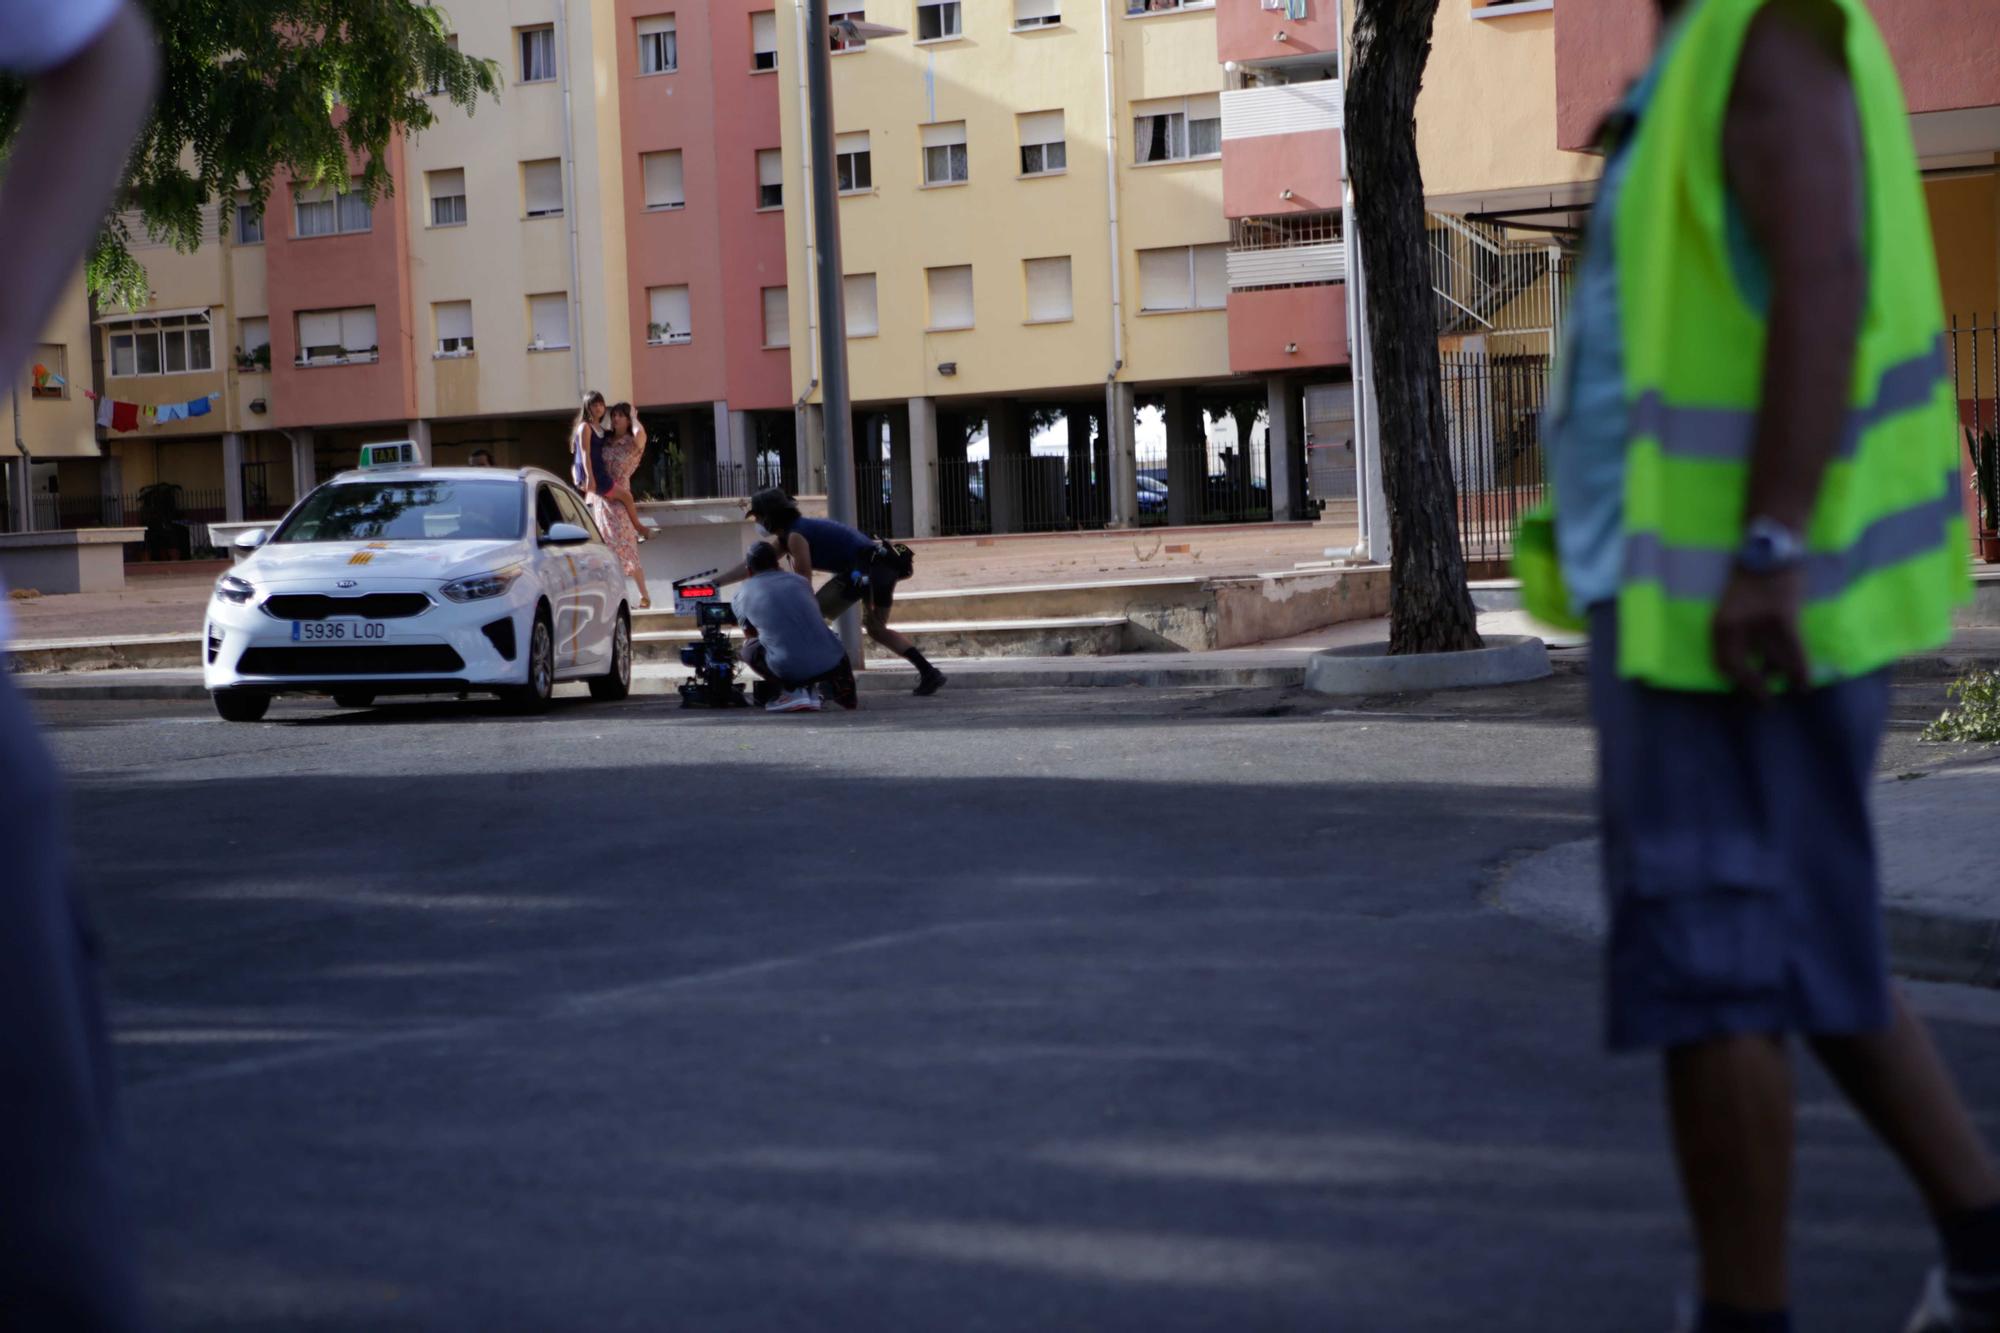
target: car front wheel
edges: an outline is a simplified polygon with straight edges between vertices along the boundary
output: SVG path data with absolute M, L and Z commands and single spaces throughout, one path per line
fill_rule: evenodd
M 262 691 L 242 689 L 223 689 L 212 692 L 212 701 L 219 716 L 227 722 L 253 723 L 264 719 L 271 702 L 271 695 Z
M 629 614 L 621 608 L 614 629 L 610 667 L 604 675 L 591 678 L 588 683 L 592 698 L 599 701 L 618 701 L 627 698 L 630 692 L 632 664 L 632 634 Z
M 525 684 L 509 689 L 504 696 L 515 712 L 534 713 L 546 710 L 552 701 L 555 670 L 555 653 L 552 624 L 545 609 L 537 612 L 529 640 Z

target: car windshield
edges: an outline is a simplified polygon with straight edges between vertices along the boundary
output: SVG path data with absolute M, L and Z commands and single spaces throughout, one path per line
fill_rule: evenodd
M 521 538 L 524 519 L 523 491 L 519 480 L 404 480 L 357 481 L 326 485 L 309 495 L 272 538 L 273 543 L 305 543 L 359 540 L 425 541 L 493 539 L 514 540 Z

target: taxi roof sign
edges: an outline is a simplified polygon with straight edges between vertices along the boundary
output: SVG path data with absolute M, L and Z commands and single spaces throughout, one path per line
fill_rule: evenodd
M 360 453 L 359 467 L 362 471 L 396 467 L 413 467 L 421 464 L 416 443 L 412 439 L 362 445 Z

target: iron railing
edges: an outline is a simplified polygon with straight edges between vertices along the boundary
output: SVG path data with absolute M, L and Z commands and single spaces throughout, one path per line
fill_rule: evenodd
M 1477 564 L 1503 561 L 1511 555 L 1513 534 L 1521 515 L 1540 501 L 1545 490 L 1542 420 L 1550 385 L 1550 358 L 1544 355 L 1492 356 L 1468 353 L 1445 353 L 1441 355 L 1441 385 L 1449 455 L 1457 493 L 1461 535 L 1466 561 Z
M 1948 327 L 1947 342 L 1961 434 L 1972 492 L 1973 544 L 1984 559 L 1992 556 L 1994 542 L 1982 539 L 1982 529 L 1988 533 L 2000 528 L 2000 312 L 1996 312 L 1983 324 L 1978 316 L 1953 316 Z

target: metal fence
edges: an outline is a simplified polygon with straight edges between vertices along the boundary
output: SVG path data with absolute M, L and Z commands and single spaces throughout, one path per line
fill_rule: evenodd
M 688 459 L 671 450 L 661 450 L 643 462 L 632 480 L 640 499 L 658 500 L 740 498 L 764 487 L 786 485 L 790 471 L 777 453 L 765 453 L 749 463 Z
M 940 532 L 948 536 L 1017 532 L 1048 532 L 1103 528 L 1111 515 L 1109 466 L 1097 456 L 1043 454 L 974 460 L 942 460 L 937 466 Z
M 1541 421 L 1550 386 L 1550 357 L 1543 355 L 1492 356 L 1470 353 L 1441 353 L 1441 386 L 1449 455 L 1457 492 L 1461 534 L 1466 561 L 1473 563 L 1501 562 L 1511 555 L 1513 534 L 1522 514 L 1541 501 L 1545 486 Z
M 1983 539 L 1981 529 L 1989 533 L 2000 527 L 2000 312 L 1996 312 L 1983 324 L 1978 316 L 1953 316 L 1948 329 L 1949 359 L 1962 432 L 1961 437 L 1971 469 L 1976 498 L 1977 518 L 1972 536 L 1975 549 L 1985 559 L 1995 558 L 1995 542 Z

